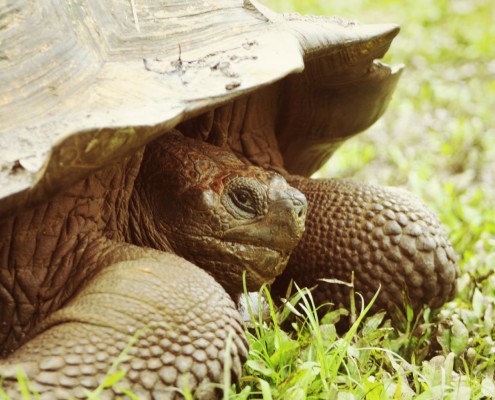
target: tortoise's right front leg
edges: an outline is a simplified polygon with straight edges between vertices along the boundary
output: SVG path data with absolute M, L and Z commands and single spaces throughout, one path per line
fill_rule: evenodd
M 362 294 L 367 304 L 380 288 L 380 293 L 374 305 L 376 310 L 383 309 L 394 315 L 397 308 L 403 310 L 405 296 L 417 312 L 425 305 L 436 308 L 452 298 L 455 291 L 455 282 L 458 272 L 455 253 L 439 220 L 426 206 L 423 202 L 411 194 L 398 189 L 368 185 L 350 180 L 328 179 L 309 179 L 291 176 L 290 183 L 306 195 L 309 204 L 305 233 L 291 256 L 287 268 L 272 286 L 273 292 L 284 295 L 292 279 L 301 286 L 311 287 L 319 285 L 312 293 L 318 305 L 331 302 L 339 306 L 349 307 L 350 291 L 348 286 L 339 281 L 353 283 L 355 291 Z
M 139 258 L 116 262 L 102 269 L 76 297 L 42 323 L 31 339 L 0 363 L 0 376 L 4 377 L 3 388 L 13 398 L 20 398 L 19 385 L 16 379 L 17 369 L 22 368 L 28 377 L 31 387 L 41 394 L 41 399 L 61 399 L 85 397 L 85 390 L 93 390 L 104 381 L 109 371 L 126 371 L 126 375 L 117 383 L 116 388 L 130 389 L 141 399 L 157 398 L 168 399 L 181 397 L 176 388 L 188 387 L 198 399 L 209 399 L 218 397 L 218 383 L 222 382 L 225 368 L 230 368 L 232 378 L 240 375 L 243 362 L 247 354 L 247 346 L 234 304 L 222 288 L 206 273 L 187 261 L 174 255 L 151 250 L 147 251 L 129 245 L 124 252 L 130 257 L 138 252 Z M 119 389 L 113 388 L 105 389 L 101 398 L 114 398 Z M 112 367 L 121 356 L 121 363 Z

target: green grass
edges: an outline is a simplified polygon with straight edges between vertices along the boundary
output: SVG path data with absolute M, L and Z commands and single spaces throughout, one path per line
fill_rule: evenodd
M 306 14 L 337 15 L 364 22 L 396 22 L 403 28 L 384 61 L 392 64 L 405 63 L 406 69 L 390 106 L 384 117 L 369 130 L 345 143 L 317 176 L 347 177 L 376 184 L 399 186 L 416 193 L 438 214 L 447 228 L 458 255 L 461 273 L 457 298 L 433 316 L 427 309 L 423 316 L 410 316 L 401 329 L 392 328 L 382 315 L 363 316 L 363 323 L 341 336 L 336 334 L 335 323 L 342 311 L 338 310 L 319 321 L 315 319 L 310 297 L 306 294 L 305 310 L 286 306 L 281 310 L 272 309 L 271 321 L 256 324 L 249 337 L 252 350 L 246 366 L 240 394 L 232 394 L 230 398 L 297 399 L 469 399 L 495 398 L 495 312 L 495 169 L 495 5 L 489 0 L 426 1 L 402 2 L 387 0 L 352 0 L 343 2 L 264 0 L 266 4 L 279 11 L 296 11 Z M 288 313 L 292 315 L 293 330 L 281 330 Z

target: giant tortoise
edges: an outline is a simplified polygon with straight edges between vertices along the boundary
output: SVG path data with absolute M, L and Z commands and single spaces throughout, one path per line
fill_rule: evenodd
M 99 385 L 123 349 L 128 352 L 119 367 L 127 372 L 118 389 L 105 388 L 101 398 L 113 398 L 118 390 L 130 389 L 141 398 L 180 398 L 179 388 L 187 387 L 200 399 L 215 398 L 224 376 L 239 377 L 248 349 L 235 302 L 243 288 L 243 275 L 251 292 L 269 282 L 274 296 L 283 295 L 293 280 L 301 286 L 317 286 L 312 293 L 318 303 L 348 304 L 348 287 L 330 282 L 354 280 L 354 287 L 367 301 L 381 288 L 375 307 L 389 311 L 407 298 L 415 309 L 440 306 L 453 295 L 457 273 L 455 255 L 437 218 L 414 195 L 345 180 L 313 180 L 309 178 L 345 140 L 376 122 L 386 108 L 401 71 L 378 62 L 399 30 L 395 25 L 362 25 L 342 19 L 279 15 L 250 0 L 78 0 L 65 2 L 8 0 L 1 13 L 0 40 L 0 370 L 5 391 L 17 397 L 16 373 L 22 369 L 41 398 L 78 398 Z

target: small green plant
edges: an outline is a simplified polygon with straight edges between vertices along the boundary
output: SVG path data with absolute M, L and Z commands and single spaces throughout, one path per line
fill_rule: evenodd
M 403 325 L 404 331 L 392 326 L 383 313 L 367 315 L 373 301 L 357 314 L 357 318 L 344 335 L 338 335 L 336 324 L 345 311 L 333 310 L 320 319 L 309 289 L 297 289 L 296 295 L 277 309 L 267 289 L 263 288 L 260 292 L 268 302 L 270 313 L 269 320 L 263 320 L 261 310 L 251 310 L 252 326 L 248 332 L 251 351 L 240 386 L 244 390 L 238 395 L 232 392 L 228 398 L 296 399 L 316 398 L 345 399 L 363 398 L 368 399 L 430 399 L 485 398 L 493 395 L 494 349 L 469 349 L 469 345 L 474 343 L 466 326 L 455 316 L 434 316 L 428 308 L 419 315 L 408 312 L 408 323 Z M 473 369 L 467 361 L 482 357 L 487 369 Z M 280 328 L 289 321 L 291 329 Z M 486 308 L 478 310 L 486 315 Z

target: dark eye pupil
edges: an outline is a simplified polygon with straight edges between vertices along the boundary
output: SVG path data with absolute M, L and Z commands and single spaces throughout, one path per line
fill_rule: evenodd
M 243 204 L 247 204 L 248 202 L 248 196 L 244 193 L 240 193 L 236 195 L 239 202 Z
M 255 202 L 250 192 L 244 189 L 238 189 L 230 192 L 231 199 L 236 206 L 242 210 L 246 212 L 252 213 L 256 213 L 256 209 L 254 204 Z

